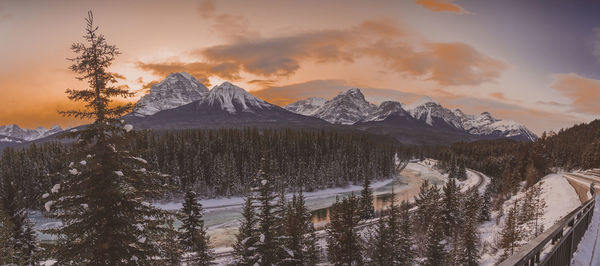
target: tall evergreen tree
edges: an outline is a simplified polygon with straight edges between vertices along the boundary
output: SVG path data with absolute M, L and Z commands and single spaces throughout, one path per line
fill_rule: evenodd
M 460 160 L 457 172 L 456 173 L 456 179 L 461 180 L 459 181 L 464 181 L 467 179 L 467 175 L 465 165 L 464 160 Z
M 394 245 L 398 247 L 398 255 L 399 255 L 396 259 L 397 265 L 414 265 L 415 252 L 413 248 L 413 220 L 411 217 L 410 206 L 409 202 L 403 201 L 400 206 L 399 237 Z
M 214 258 L 212 250 L 210 247 L 210 239 L 204 227 L 204 222 L 202 218 L 203 214 L 202 205 L 199 203 L 195 192 L 188 190 L 185 194 L 182 209 L 179 214 L 182 224 L 179 230 L 178 240 L 184 251 L 192 253 L 193 254 L 186 259 L 194 265 L 205 266 L 211 265 Z
M 327 228 L 327 255 L 330 262 L 334 265 L 363 265 L 363 260 L 364 246 L 363 241 L 356 228 L 360 220 L 359 210 L 360 204 L 360 200 L 352 194 L 340 202 L 338 198 L 332 206 L 330 214 L 330 223 Z
M 304 201 L 304 197 L 301 191 L 298 195 L 293 195 L 292 199 L 286 207 L 286 211 L 284 227 L 285 236 L 282 241 L 285 247 L 285 251 L 289 257 L 281 265 L 316 265 L 319 259 L 320 251 L 315 233 L 314 226 L 311 219 L 312 215 L 306 207 Z
M 125 264 L 154 264 L 166 260 L 174 241 L 175 232 L 172 228 L 173 218 L 169 212 L 157 208 L 143 200 L 156 197 L 166 190 L 164 179 L 161 175 L 146 170 L 146 161 L 127 151 L 124 146 L 136 133 L 132 131 L 132 126 L 124 124 L 120 117 L 133 109 L 133 104 L 119 105 L 113 102 L 113 97 L 129 97 L 133 95 L 127 89 L 112 85 L 116 82 L 115 75 L 107 70 L 120 52 L 114 45 L 109 45 L 103 35 L 98 33 L 98 28 L 93 22 L 93 16 L 90 11 L 86 19 L 87 25 L 84 37 L 86 43 L 74 43 L 71 48 L 77 55 L 72 60 L 71 70 L 77 74 L 78 79 L 87 81 L 89 89 L 70 89 L 66 91 L 70 100 L 85 102 L 85 109 L 81 110 L 62 111 L 62 115 L 85 119 L 92 119 L 92 123 L 77 131 L 73 130 L 63 135 L 77 140 L 71 153 L 74 162 L 70 164 L 63 182 L 54 186 L 44 205 L 49 217 L 55 219 L 63 221 L 60 227 L 44 231 L 57 237 L 55 248 L 51 256 L 60 264 L 120 265 Z
M 476 188 L 471 188 L 466 192 L 464 205 L 462 215 L 464 219 L 461 226 L 459 244 L 460 247 L 458 257 L 458 262 L 462 265 L 474 266 L 478 265 L 480 256 L 479 257 L 480 238 L 478 230 L 478 224 L 480 220 L 478 216 L 480 212 L 479 208 L 480 204 L 480 198 Z
M 25 209 L 18 204 L 22 203 L 18 199 L 16 187 L 11 176 L 3 176 L 0 191 L 0 212 L 7 218 L 3 223 L 3 227 L 8 229 L 9 235 L 5 240 L 11 247 L 8 249 L 13 251 L 11 262 L 20 265 L 31 265 L 36 264 L 36 256 L 39 249 L 33 227 Z
M 492 201 L 491 203 L 492 197 L 492 185 L 490 184 L 486 186 L 486 188 L 484 194 L 482 195 L 482 199 L 480 208 L 480 212 L 479 219 L 480 217 L 480 222 L 490 221 L 491 219 L 491 213 Z
M 255 250 L 257 258 L 257 262 L 261 265 L 270 266 L 279 263 L 281 251 L 278 235 L 279 231 L 277 228 L 281 222 L 276 216 L 277 206 L 275 201 L 277 197 L 275 180 L 271 173 L 266 161 L 263 159 L 261 168 L 255 178 L 257 186 L 255 189 L 257 205 L 258 231 L 257 229 L 258 240 L 255 244 Z
M 422 229 L 422 233 L 424 237 L 422 244 L 422 254 L 425 259 L 425 265 L 443 265 L 446 261 L 447 254 L 445 242 L 445 225 L 442 219 L 438 218 L 442 216 L 440 204 L 442 197 L 437 186 L 431 186 L 427 187 L 427 183 L 422 186 L 422 192 L 416 200 L 417 206 L 418 206 L 417 213 L 423 219 L 419 225 Z
M 374 232 L 371 236 L 368 251 L 370 259 L 370 263 L 374 265 L 393 265 L 393 259 L 394 251 L 392 248 L 391 238 L 393 237 L 391 234 L 391 229 L 388 224 L 385 218 L 381 217 L 377 222 L 375 227 Z
M 258 222 L 255 211 L 253 196 L 250 195 L 246 197 L 244 206 L 242 210 L 242 217 L 241 224 L 239 228 L 239 232 L 236 236 L 236 240 L 234 244 L 234 254 L 236 265 L 245 266 L 250 266 L 255 264 L 257 260 L 254 248 L 257 238 L 257 232 L 256 227 Z
M 376 226 L 375 233 L 372 240 L 371 247 L 371 262 L 377 265 L 410 265 L 412 262 L 412 245 L 410 225 L 410 214 L 408 211 L 408 205 L 405 201 L 400 206 L 395 203 L 395 196 L 393 191 L 390 199 L 391 203 L 388 209 L 385 217 L 381 217 Z
M 360 202 L 360 213 L 361 219 L 365 220 L 373 218 L 375 215 L 375 210 L 373 204 L 373 192 L 370 187 L 370 179 L 366 176 L 365 175 L 363 182 L 363 187 L 361 191 Z
M 458 232 L 458 226 L 460 222 L 459 212 L 460 196 L 460 191 L 455 179 L 450 177 L 448 181 L 443 188 L 443 195 L 441 212 L 443 217 L 443 221 L 445 229 L 445 235 L 449 237 L 455 237 Z
M 13 230 L 13 226 L 9 216 L 0 208 L 0 265 L 16 265 L 19 259 L 17 250 L 15 249 L 14 240 L 12 237 Z
M 434 219 L 434 221 L 429 225 L 426 236 L 426 247 L 424 255 L 425 258 L 424 265 L 429 266 L 445 265 L 447 261 L 446 240 L 444 236 L 444 226 L 440 219 Z M 438 213 L 434 213 L 431 215 L 439 215 L 439 211 Z
M 518 224 L 519 206 L 517 201 L 515 200 L 514 204 L 508 211 L 505 221 L 504 225 L 500 233 L 500 237 L 499 248 L 503 249 L 503 254 L 501 255 L 501 259 L 504 259 L 513 254 L 520 245 L 520 241 L 524 238 L 522 234 L 521 229 Z

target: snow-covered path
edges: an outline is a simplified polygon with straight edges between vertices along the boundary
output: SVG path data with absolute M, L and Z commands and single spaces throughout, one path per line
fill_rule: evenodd
M 600 265 L 600 204 L 597 203 L 600 199 L 600 194 L 596 198 L 596 202 L 594 210 L 594 213 L 592 217 L 592 221 L 577 248 L 577 251 L 573 254 L 573 258 L 571 264 L 577 266 L 587 266 Z

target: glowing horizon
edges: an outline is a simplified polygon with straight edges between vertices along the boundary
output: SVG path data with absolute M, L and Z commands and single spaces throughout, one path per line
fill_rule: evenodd
M 568 127 L 576 123 L 588 122 L 600 115 L 600 75 L 595 71 L 600 65 L 600 20 L 595 18 L 600 5 L 592 1 L 553 3 L 546 2 L 449 0 L 381 1 L 278 1 L 260 0 L 250 4 L 240 1 L 156 1 L 104 1 L 100 3 L 92 1 L 8 1 L 0 3 L 0 59 L 0 96 L 5 104 L 0 109 L 0 125 L 13 124 L 28 128 L 77 125 L 84 122 L 60 117 L 56 111 L 74 106 L 63 92 L 68 88 L 83 86 L 69 71 L 70 44 L 81 39 L 87 10 L 92 10 L 102 33 L 123 52 L 111 70 L 124 77 L 119 82 L 137 93 L 136 100 L 152 85 L 172 72 L 186 71 L 209 87 L 227 80 L 253 92 L 264 100 L 278 104 L 313 96 L 330 96 L 333 89 L 351 87 L 381 89 L 403 92 L 407 95 L 428 95 L 449 108 L 458 108 L 473 114 L 488 111 L 498 118 L 514 120 L 527 126 L 536 133 Z M 414 98 L 392 99 L 410 103 Z

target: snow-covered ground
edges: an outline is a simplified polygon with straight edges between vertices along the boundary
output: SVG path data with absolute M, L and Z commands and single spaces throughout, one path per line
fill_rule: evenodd
M 581 205 L 579 198 L 575 190 L 561 174 L 551 174 L 542 178 L 542 197 L 545 201 L 547 206 L 541 221 L 545 229 L 552 227 L 559 220 Z M 499 219 L 499 225 L 495 224 L 499 213 L 495 211 L 492 214 L 492 220 L 484 223 L 480 226 L 480 231 L 482 238 L 482 244 L 487 247 L 485 251 L 482 255 L 480 265 L 495 265 L 503 251 L 499 250 L 494 254 L 490 254 L 490 246 L 495 246 L 496 242 L 499 238 L 499 233 L 504 223 L 504 216 Z M 519 192 L 504 203 L 503 207 L 506 212 L 515 201 L 523 197 L 525 193 Z
M 573 258 L 570 265 L 579 266 L 600 265 L 600 204 L 597 203 L 600 201 L 600 196 L 596 196 L 596 204 L 594 209 L 594 213 L 592 217 L 592 221 L 577 248 L 577 251 L 573 254 Z

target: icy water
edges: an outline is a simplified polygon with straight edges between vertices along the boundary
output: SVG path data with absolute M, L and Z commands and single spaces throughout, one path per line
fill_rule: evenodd
M 211 240 L 213 247 L 219 247 L 229 246 L 234 242 L 241 217 L 240 213 L 243 203 L 243 199 L 239 198 L 233 198 L 215 207 L 206 206 L 204 218 Z M 426 179 L 435 184 L 439 184 L 443 182 L 435 174 L 427 173 L 422 173 L 412 170 L 405 170 L 397 177 L 384 182 L 378 182 L 374 183 L 374 199 L 373 204 L 376 211 L 380 211 L 389 206 L 392 189 L 396 195 L 397 202 L 412 199 L 418 190 L 421 182 Z M 358 185 L 349 189 L 345 189 L 350 191 L 339 192 L 343 189 L 333 189 L 330 191 L 319 191 L 312 193 L 305 193 L 306 199 L 306 206 L 311 210 L 316 228 L 323 228 L 329 221 L 329 214 L 331 205 L 336 201 L 336 197 L 341 199 L 353 193 L 358 196 L 361 188 Z M 40 240 L 45 241 L 51 241 L 51 236 L 43 234 L 38 230 L 56 226 L 59 222 L 45 218 L 40 212 L 32 212 L 31 217 L 35 225 Z M 180 206 L 166 207 L 166 209 L 173 210 L 180 208 Z M 180 224 L 177 220 L 175 226 Z M 411 185 L 407 185 L 410 181 Z

